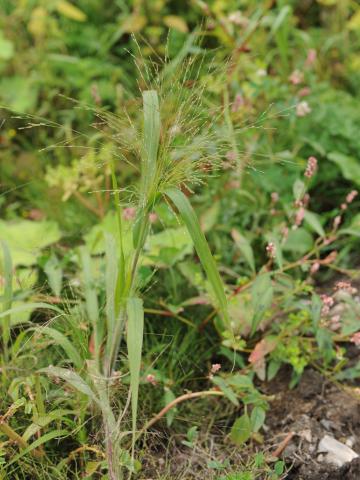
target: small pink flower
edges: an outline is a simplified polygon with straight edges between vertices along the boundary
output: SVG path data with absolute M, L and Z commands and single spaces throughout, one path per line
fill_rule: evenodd
M 320 267 L 320 263 L 318 262 L 314 262 L 311 267 L 310 270 L 311 274 L 315 274 L 319 269 Z
M 338 330 L 341 326 L 340 317 L 340 315 L 335 315 L 331 317 L 330 322 L 330 328 L 334 331 Z
M 341 206 L 341 210 L 346 210 L 347 208 L 347 204 L 346 203 L 342 203 Z
M 311 109 L 307 101 L 302 101 L 298 103 L 296 107 L 296 115 L 299 117 L 303 117 L 307 115 L 311 112 Z
M 305 62 L 306 66 L 312 66 L 315 62 L 317 57 L 317 53 L 315 49 L 309 49 L 307 53 L 307 57 Z
M 226 154 L 226 159 L 230 162 L 235 162 L 237 157 L 237 155 L 235 151 L 228 151 Z
M 302 207 L 300 207 L 296 214 L 295 220 L 295 224 L 298 228 L 302 223 L 305 215 L 305 209 Z
M 318 164 L 316 157 L 312 156 L 311 155 L 308 159 L 307 168 L 306 166 L 305 174 L 304 172 L 305 177 L 310 178 L 314 175 L 317 169 L 317 162 Z
M 305 88 L 300 89 L 298 93 L 298 96 L 301 98 L 307 96 L 311 94 L 311 89 L 308 87 L 303 87 Z
M 298 70 L 294 70 L 289 77 L 289 81 L 294 85 L 297 85 L 302 83 L 304 79 L 304 76 L 302 72 Z
M 281 231 L 284 243 L 287 239 L 289 234 L 289 228 L 286 226 L 284 226 Z
M 350 282 L 342 281 L 338 281 L 340 282 L 337 282 L 334 288 L 337 291 L 343 291 L 351 295 L 356 294 L 357 292 L 357 288 L 353 287 Z
M 214 374 L 218 372 L 221 368 L 221 364 L 217 364 L 219 363 L 215 364 L 212 364 L 211 371 L 212 374 Z
M 146 377 L 146 382 L 147 382 L 155 386 L 156 384 L 157 386 L 157 382 L 155 376 L 152 374 L 148 374 Z
M 275 258 L 276 254 L 276 248 L 274 243 L 273 242 L 269 242 L 266 247 L 266 251 L 269 258 Z
M 151 224 L 156 223 L 158 219 L 158 217 L 156 213 L 155 212 L 151 212 L 149 215 L 149 220 Z
M 136 209 L 133 207 L 128 207 L 123 209 L 123 216 L 124 220 L 129 221 L 134 219 L 136 215 Z
M 235 97 L 234 101 L 231 107 L 231 111 L 233 112 L 237 112 L 242 107 L 245 105 L 245 101 L 243 96 L 239 93 L 235 96 Z
M 278 202 L 279 200 L 279 194 L 276 192 L 272 192 L 271 195 L 271 200 L 273 204 L 274 202 L 274 204 Z
M 352 190 L 346 197 L 346 201 L 348 204 L 352 203 L 355 198 L 358 194 L 358 191 L 356 190 Z
M 336 230 L 339 226 L 341 222 L 342 219 L 340 215 L 339 215 L 335 217 L 333 224 L 333 229 Z
M 322 305 L 323 303 L 322 309 L 321 311 L 322 315 L 328 315 L 330 311 L 330 308 L 334 305 L 334 301 L 333 297 L 323 294 L 322 296 L 321 294 Z
M 360 346 L 360 332 L 358 332 L 351 336 L 350 341 L 354 343 L 356 346 Z

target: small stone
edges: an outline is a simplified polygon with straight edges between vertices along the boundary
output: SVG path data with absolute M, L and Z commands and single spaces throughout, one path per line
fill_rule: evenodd
M 358 454 L 355 452 L 348 446 L 342 443 L 330 436 L 326 435 L 321 439 L 318 448 L 318 453 L 324 453 L 324 461 L 327 463 L 333 464 L 340 467 L 358 457 Z

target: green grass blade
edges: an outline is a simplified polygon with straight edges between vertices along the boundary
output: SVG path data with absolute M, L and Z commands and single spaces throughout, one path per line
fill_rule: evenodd
M 210 250 L 206 239 L 201 229 L 199 221 L 187 197 L 179 190 L 174 188 L 165 191 L 165 195 L 173 202 L 186 226 L 193 241 L 197 253 L 216 297 L 221 314 L 227 328 L 230 329 L 230 323 L 228 313 L 227 301 L 224 290 L 224 286 L 216 266 L 216 264 Z
M 80 247 L 80 255 L 82 267 L 84 289 L 86 310 L 89 319 L 93 327 L 94 343 L 94 358 L 99 369 L 100 367 L 100 355 L 102 334 L 103 332 L 100 327 L 99 316 L 99 307 L 97 295 L 91 270 L 91 259 L 88 251 L 86 247 Z
M 30 445 L 12 458 L 10 462 L 7 463 L 7 467 L 8 467 L 16 462 L 25 455 L 29 453 L 45 443 L 55 438 L 63 437 L 64 436 L 69 435 L 69 431 L 65 430 L 54 430 L 42 436 L 36 440 Z
M 141 196 L 142 194 L 142 207 L 145 207 L 153 186 L 156 173 L 157 161 L 157 156 L 159 147 L 160 135 L 160 119 L 159 102 L 157 92 L 153 90 L 143 92 L 143 105 L 144 127 L 144 133 L 142 159 L 142 169 L 141 173 L 142 187 Z
M 58 345 L 62 348 L 68 357 L 69 360 L 71 360 L 75 367 L 81 369 L 84 362 L 80 355 L 76 349 L 65 335 L 57 330 L 49 327 L 44 326 L 39 328 L 33 329 L 37 332 L 48 336 L 52 338 L 56 343 Z
M 89 397 L 89 399 L 101 407 L 101 402 L 87 382 L 76 373 L 72 370 L 59 367 L 49 366 L 50 367 L 40 369 L 38 373 L 44 373 L 50 376 L 56 377 L 62 379 L 78 391 L 84 394 Z
M 25 304 L 10 308 L 10 309 L 4 312 L 0 313 L 0 319 L 4 318 L 8 315 L 12 315 L 18 313 L 30 310 L 43 309 L 54 311 L 61 315 L 65 315 L 63 311 L 57 307 L 53 305 L 41 302 L 31 302 Z
M 115 305 L 118 271 L 116 260 L 117 257 L 116 244 L 115 238 L 109 234 L 105 234 L 106 248 L 106 276 L 105 280 L 106 294 L 106 306 L 107 328 L 108 333 L 114 331 L 115 324 L 116 310 Z
M 3 254 L 3 270 L 4 284 L 3 307 L 3 312 L 7 312 L 11 309 L 12 303 L 12 288 L 13 272 L 12 261 L 10 251 L 5 241 L 1 241 L 2 248 Z M 3 322 L 2 335 L 4 351 L 6 359 L 8 356 L 8 345 L 10 338 L 10 332 L 11 314 L 9 313 L 4 316 Z
M 144 313 L 142 300 L 138 298 L 129 298 L 127 302 L 127 316 L 128 320 L 127 333 L 127 342 L 130 377 L 130 383 L 132 407 L 133 454 L 136 435 L 137 413 L 138 395 L 140 376 L 140 371 L 142 352 L 143 333 L 144 321 Z

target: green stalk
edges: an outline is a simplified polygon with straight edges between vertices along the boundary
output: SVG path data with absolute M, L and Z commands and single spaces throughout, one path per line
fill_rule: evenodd
M 10 253 L 9 249 L 7 245 L 4 241 L 1 241 L 3 253 L 3 264 L 4 278 L 5 284 L 4 289 L 3 312 L 10 311 L 12 304 L 12 280 L 13 276 L 12 271 L 12 262 Z M 9 355 L 8 346 L 10 338 L 10 334 L 11 314 L 9 313 L 3 317 L 2 339 L 3 343 L 4 359 L 6 363 L 9 359 Z

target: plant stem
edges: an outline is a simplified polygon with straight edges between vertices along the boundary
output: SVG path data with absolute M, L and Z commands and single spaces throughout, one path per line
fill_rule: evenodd
M 222 391 L 214 390 L 205 391 L 193 392 L 181 395 L 175 399 L 167 405 L 157 414 L 153 418 L 148 421 L 139 433 L 139 436 L 147 430 L 163 417 L 166 413 L 177 405 L 187 400 L 209 396 L 224 396 L 224 393 Z

